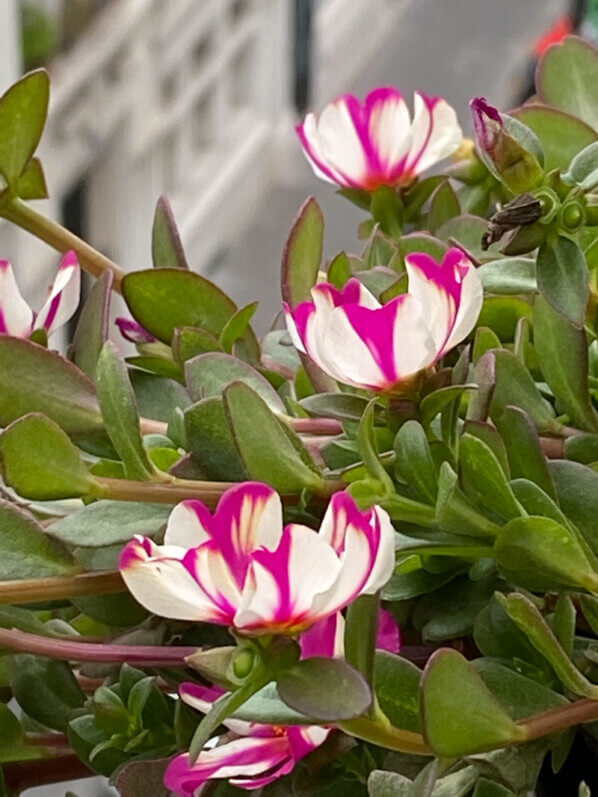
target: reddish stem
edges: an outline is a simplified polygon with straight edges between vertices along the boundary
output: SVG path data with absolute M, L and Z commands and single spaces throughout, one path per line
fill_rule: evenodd
M 3 773 L 7 794 L 19 794 L 28 788 L 82 778 L 91 777 L 95 775 L 77 756 L 69 752 L 53 758 L 3 764 Z
M 341 434 L 343 430 L 342 423 L 334 418 L 289 418 L 288 423 L 295 431 L 307 434 L 322 435 L 336 435 Z
M 197 652 L 197 648 L 178 646 L 168 647 L 133 645 L 103 644 L 47 638 L 15 629 L 0 629 L 0 648 L 67 661 L 111 663 L 127 663 L 147 667 L 160 667 L 185 666 L 185 658 Z

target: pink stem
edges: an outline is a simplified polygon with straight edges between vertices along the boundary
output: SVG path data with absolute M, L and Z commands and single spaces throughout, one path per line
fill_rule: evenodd
M 172 646 L 174 647 L 135 646 L 101 643 L 103 644 L 47 638 L 15 629 L 0 629 L 0 648 L 38 655 L 60 660 L 69 661 L 112 663 L 126 663 L 149 667 L 158 667 L 185 666 L 185 658 L 197 652 L 197 647 Z
M 332 418 L 288 418 L 289 424 L 295 431 L 308 434 L 329 435 L 336 435 L 341 434 L 343 430 L 341 422 Z

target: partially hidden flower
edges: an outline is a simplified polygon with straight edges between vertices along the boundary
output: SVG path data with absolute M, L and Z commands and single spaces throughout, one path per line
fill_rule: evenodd
M 245 789 L 258 789 L 291 772 L 296 763 L 322 744 L 331 732 L 332 728 L 319 726 L 273 726 L 228 719 L 223 722 L 230 732 L 231 739 L 221 744 L 218 738 L 209 741 L 194 765 L 190 765 L 188 753 L 176 756 L 170 763 L 166 771 L 164 781 L 166 788 L 182 797 L 194 797 L 208 780 L 228 779 L 232 785 Z M 339 612 L 314 625 L 300 637 L 301 658 L 341 656 L 343 652 L 342 635 L 345 621 Z M 189 705 L 203 713 L 207 713 L 216 699 L 222 694 L 222 690 L 202 686 L 196 683 L 183 683 L 179 689 L 180 697 Z M 381 610 L 377 647 L 398 653 L 399 630 L 390 613 Z
M 47 337 L 70 319 L 77 309 L 80 297 L 80 268 L 75 251 L 69 251 L 63 256 L 59 270 L 45 302 L 40 311 L 36 314 L 22 296 L 18 287 L 11 264 L 5 260 L 0 260 L 0 333 L 15 337 L 28 338 L 37 330 L 45 330 Z
M 361 594 L 373 594 L 386 583 L 394 568 L 394 532 L 387 513 L 377 506 L 362 513 L 348 493 L 337 493 L 332 498 L 318 532 L 300 524 L 290 524 L 283 528 L 280 495 L 263 483 L 247 482 L 231 487 L 222 497 L 213 516 L 200 501 L 190 500 L 178 504 L 169 517 L 163 546 L 156 545 L 148 538 L 138 537 L 126 546 L 121 556 L 120 569 L 126 585 L 138 601 L 155 614 L 169 618 L 223 624 L 249 634 L 276 633 L 295 634 L 345 607 Z
M 502 114 L 482 97 L 471 99 L 470 106 L 473 117 L 476 141 L 480 155 L 489 170 L 498 178 L 514 193 L 522 193 L 535 187 L 543 177 L 541 145 L 533 132 L 518 120 Z
M 382 306 L 356 278 L 351 278 L 341 290 L 328 283 L 319 283 L 311 290 L 312 300 L 292 308 L 285 303 L 285 312 L 289 333 L 297 349 L 306 354 L 325 372 L 339 382 L 379 392 L 391 391 L 423 369 L 431 366 L 469 334 L 475 325 L 483 303 L 483 290 L 480 278 L 474 266 L 461 250 L 452 247 L 439 265 L 429 254 L 411 252 L 405 259 L 409 283 L 408 293 L 398 296 Z
M 125 339 L 136 344 L 141 344 L 154 342 L 156 338 L 140 324 L 134 320 L 122 317 L 115 318 L 115 323 L 118 327 L 121 334 Z
M 310 112 L 296 129 L 305 154 L 317 176 L 346 188 L 356 188 L 371 191 L 382 185 L 406 185 L 423 172 L 458 149 L 462 139 L 462 133 L 455 111 L 444 99 L 415 92 L 413 120 L 400 92 L 391 87 L 382 87 L 370 92 L 362 104 L 354 95 L 344 95 L 326 107 L 318 116 Z

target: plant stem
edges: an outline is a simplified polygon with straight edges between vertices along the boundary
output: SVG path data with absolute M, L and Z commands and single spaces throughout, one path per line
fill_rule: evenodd
M 550 710 L 517 723 L 527 731 L 527 737 L 525 741 L 529 741 L 543 737 L 555 732 L 577 725 L 598 720 L 598 700 L 583 699 L 565 706 Z
M 146 482 L 102 477 L 93 477 L 98 486 L 93 492 L 96 497 L 114 500 L 131 501 L 144 501 L 158 503 L 175 504 L 187 499 L 195 498 L 200 500 L 209 508 L 215 508 L 221 496 L 237 483 L 176 479 L 167 483 Z M 325 498 L 345 489 L 347 485 L 343 482 L 335 480 L 324 481 L 323 489 L 319 490 L 318 495 Z M 287 505 L 295 505 L 298 501 L 300 496 L 294 495 L 283 496 L 283 502 Z
M 120 292 L 122 280 L 125 274 L 115 263 L 74 234 L 58 223 L 46 217 L 16 197 L 2 210 L 2 214 L 5 218 L 39 238 L 61 253 L 74 250 L 78 257 L 81 267 L 97 278 L 106 270 L 111 270 L 114 276 L 113 289 Z
M 0 629 L 0 648 L 47 657 L 64 661 L 107 663 L 126 663 L 146 667 L 185 667 L 185 658 L 197 652 L 197 647 L 174 646 L 170 647 L 125 645 L 65 640 L 44 637 L 15 629 Z
M 342 433 L 343 429 L 341 422 L 335 419 L 322 417 L 320 418 L 299 418 L 289 417 L 284 420 L 296 431 L 307 434 L 320 435 L 337 435 Z
M 77 596 L 109 594 L 127 591 L 119 571 L 102 571 L 77 574 L 72 576 L 67 576 L 7 581 L 0 581 L 0 604 L 17 604 L 66 599 Z
M 4 781 L 9 795 L 17 795 L 29 788 L 76 779 L 91 777 L 95 775 L 73 752 L 61 754 L 53 758 L 15 762 L 3 764 Z

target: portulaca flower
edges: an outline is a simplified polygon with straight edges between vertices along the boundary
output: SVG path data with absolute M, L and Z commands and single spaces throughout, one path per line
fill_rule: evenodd
M 63 256 L 58 273 L 50 289 L 48 297 L 39 313 L 35 314 L 19 291 L 10 262 L 0 259 L 0 334 L 6 334 L 14 337 L 27 338 L 36 330 L 45 330 L 48 337 L 58 328 L 66 323 L 76 311 L 80 297 L 80 268 L 75 251 L 69 251 Z
M 194 797 L 208 780 L 229 779 L 230 784 L 247 790 L 258 789 L 291 772 L 296 763 L 322 744 L 333 729 L 321 726 L 300 726 L 280 727 L 228 719 L 223 722 L 231 733 L 231 739 L 222 744 L 218 738 L 209 741 L 194 765 L 190 765 L 188 753 L 176 756 L 170 763 L 165 773 L 164 782 L 167 789 L 182 797 Z M 343 640 L 344 620 L 339 612 L 317 623 L 302 635 L 300 641 L 302 659 L 313 657 L 337 657 L 343 655 Z M 191 682 L 181 684 L 179 696 L 189 705 L 203 713 L 208 713 L 213 703 L 223 692 L 217 688 L 210 688 Z M 377 647 L 397 654 L 400 647 L 399 629 L 390 613 L 381 610 Z
M 475 325 L 483 303 L 483 288 L 475 267 L 460 249 L 452 248 L 446 254 L 441 264 L 425 253 L 413 253 L 405 256 L 410 290 L 383 305 L 355 278 L 350 279 L 341 291 L 328 283 L 319 283 L 311 290 L 312 300 L 292 308 L 285 303 L 287 326 L 295 347 L 305 353 L 325 372 L 339 382 L 379 392 L 390 391 L 423 369 L 431 366 L 469 334 Z
M 137 600 L 154 614 L 175 619 L 225 624 L 247 634 L 278 633 L 295 634 L 345 607 L 361 594 L 373 594 L 386 583 L 394 567 L 394 533 L 387 513 L 378 506 L 362 513 L 347 493 L 333 495 L 318 533 L 300 524 L 283 525 L 280 496 L 263 483 L 247 482 L 232 487 L 223 495 L 213 516 L 200 501 L 183 501 L 171 512 L 162 546 L 155 545 L 150 539 L 139 537 L 129 543 L 121 554 L 120 569 L 126 585 Z
M 463 136 L 455 111 L 444 99 L 415 92 L 413 121 L 401 93 L 393 88 L 377 88 L 368 95 L 363 104 L 354 95 L 344 95 L 326 107 L 318 117 L 310 112 L 296 129 L 304 151 L 317 176 L 343 187 L 372 191 L 382 185 L 407 185 L 417 176 L 458 149 Z

